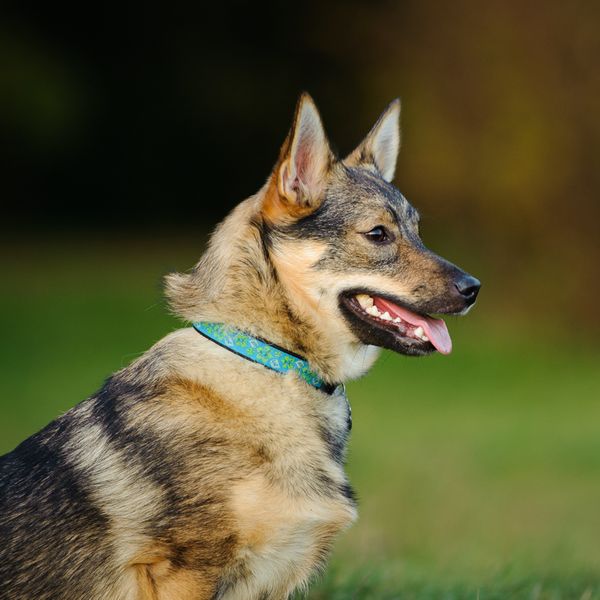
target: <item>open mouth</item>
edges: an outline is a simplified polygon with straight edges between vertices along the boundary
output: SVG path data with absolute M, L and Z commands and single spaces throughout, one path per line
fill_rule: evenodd
M 452 349 L 452 342 L 446 325 L 443 320 L 414 312 L 384 297 L 362 293 L 351 292 L 340 295 L 340 304 L 345 310 L 346 315 L 356 327 L 358 335 L 364 342 L 389 348 L 400 353 L 417 355 L 426 354 L 435 350 L 443 354 L 449 354 Z

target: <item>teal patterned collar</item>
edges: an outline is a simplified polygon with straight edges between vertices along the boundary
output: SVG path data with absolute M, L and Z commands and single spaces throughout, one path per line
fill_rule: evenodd
M 294 371 L 305 381 L 316 388 L 330 394 L 335 390 L 335 386 L 326 383 L 320 376 L 310 369 L 308 362 L 304 359 L 271 343 L 250 335 L 232 326 L 221 323 L 211 322 L 198 322 L 193 324 L 194 329 L 200 334 L 236 354 L 270 369 L 284 374 L 290 371 Z

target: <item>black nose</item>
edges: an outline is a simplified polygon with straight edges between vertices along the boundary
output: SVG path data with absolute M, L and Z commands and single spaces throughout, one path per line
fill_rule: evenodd
M 469 305 L 475 302 L 481 286 L 480 281 L 473 277 L 465 273 L 464 273 L 455 280 L 455 287 Z

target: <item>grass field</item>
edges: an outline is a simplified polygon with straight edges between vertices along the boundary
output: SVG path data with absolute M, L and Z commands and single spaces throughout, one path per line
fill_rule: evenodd
M 355 417 L 347 468 L 360 500 L 360 520 L 339 541 L 326 576 L 309 594 L 312 599 L 540 599 L 600 599 L 600 351 L 591 342 L 573 335 L 574 344 L 560 328 L 548 323 L 546 333 L 487 314 L 485 293 L 476 311 L 466 319 L 450 322 L 456 349 L 449 357 L 435 356 L 419 360 L 385 354 L 370 375 L 347 386 Z M 165 271 L 189 267 L 201 247 L 170 240 L 85 242 L 2 247 L 3 292 L 0 296 L 0 452 L 7 450 L 96 389 L 110 372 L 123 366 L 167 332 L 178 326 L 160 300 L 159 278 Z

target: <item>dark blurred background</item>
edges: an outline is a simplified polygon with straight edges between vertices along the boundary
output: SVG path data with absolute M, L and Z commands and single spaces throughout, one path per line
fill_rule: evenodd
M 210 227 L 241 199 L 256 191 L 268 174 L 289 125 L 296 97 L 305 88 L 316 98 L 332 141 L 342 154 L 350 151 L 391 98 L 402 97 L 404 144 L 396 181 L 401 189 L 425 214 L 424 235 L 476 253 L 501 283 L 502 307 L 550 312 L 580 328 L 580 314 L 599 325 L 594 301 L 598 293 L 600 154 L 600 65 L 599 4 L 587 1 L 536 3 L 514 1 L 466 2 L 308 2 L 292 6 L 288 3 L 172 3 L 158 7 L 128 3 L 75 7 L 66 12 L 49 3 L 32 6 L 17 2 L 5 9 L 0 32 L 0 123 L 8 137 L 2 230 L 14 237 L 47 234 L 172 231 L 179 235 Z
M 126 364 L 177 324 L 161 305 L 160 276 L 168 270 L 189 268 L 199 256 L 209 230 L 238 202 L 256 191 L 267 177 L 286 134 L 299 92 L 306 89 L 315 97 L 334 147 L 343 155 L 352 150 L 391 99 L 401 96 L 403 144 L 395 183 L 421 213 L 424 242 L 483 280 L 479 304 L 469 317 L 449 324 L 456 343 L 452 356 L 413 361 L 386 354 L 372 375 L 349 387 L 356 417 L 348 468 L 360 495 L 363 518 L 341 545 L 337 561 L 346 568 L 361 561 L 424 566 L 428 573 L 445 565 L 460 577 L 473 570 L 500 569 L 509 564 L 600 571 L 600 386 L 598 336 L 600 181 L 600 3 L 581 0 L 542 3 L 505 0 L 412 1 L 255 2 L 78 4 L 62 10 L 57 3 L 5 2 L 0 23 L 0 127 L 2 143 L 0 346 L 0 450 L 6 450 L 93 391 L 111 371 Z

